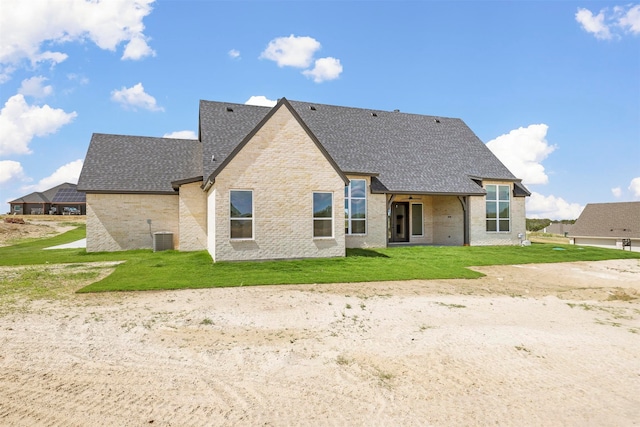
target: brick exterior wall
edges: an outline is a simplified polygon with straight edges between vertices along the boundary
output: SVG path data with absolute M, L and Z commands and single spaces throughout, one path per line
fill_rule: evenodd
M 345 243 L 347 248 L 367 248 L 386 247 L 387 239 L 387 219 L 386 194 L 371 194 L 370 189 L 370 177 L 362 176 L 349 175 L 348 179 L 362 179 L 366 180 L 366 192 L 367 202 L 366 212 L 367 216 L 366 221 L 366 235 L 349 235 L 345 236 Z
M 87 216 L 86 222 L 87 232 L 87 252 L 128 250 L 144 248 L 153 248 L 153 232 L 168 231 L 174 233 L 174 246 L 179 242 L 178 209 L 179 199 L 178 195 L 111 194 L 86 194 Z M 151 219 L 151 224 L 147 224 L 147 219 Z
M 209 251 L 215 261 L 230 260 L 283 259 L 321 257 L 345 256 L 344 222 L 344 182 L 287 108 L 282 106 L 226 166 L 218 176 L 208 194 L 208 215 Z M 229 191 L 233 190 L 253 190 L 253 218 L 254 240 L 231 240 L 229 218 Z M 312 204 L 314 191 L 333 192 L 333 238 L 313 239 L 313 227 Z
M 434 196 L 433 209 L 433 230 L 434 236 L 433 243 L 437 245 L 447 245 L 460 246 L 464 244 L 464 211 L 461 203 L 457 196 Z
M 469 205 L 471 217 L 470 222 L 470 244 L 478 246 L 485 245 L 516 245 L 520 244 L 519 233 L 526 237 L 526 226 L 525 197 L 513 197 L 513 183 L 496 181 L 483 181 L 484 185 L 491 184 L 510 185 L 511 189 L 510 207 L 511 211 L 511 226 L 509 232 L 486 232 L 486 198 L 483 196 L 473 196 L 469 197 Z
M 179 234 L 178 249 L 182 251 L 190 251 L 205 250 L 207 247 L 207 200 L 206 195 L 201 188 L 202 182 L 197 182 L 180 186 L 179 191 Z

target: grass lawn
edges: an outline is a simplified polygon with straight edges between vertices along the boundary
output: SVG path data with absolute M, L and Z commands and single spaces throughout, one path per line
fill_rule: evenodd
M 372 250 L 350 249 L 344 258 L 251 262 L 220 262 L 214 264 L 206 251 L 191 252 L 138 250 L 121 252 L 88 253 L 83 249 L 43 250 L 44 248 L 74 241 L 85 237 L 85 227 L 81 227 L 52 238 L 29 241 L 6 247 L 0 247 L 0 266 L 31 265 L 92 262 L 97 261 L 125 261 L 109 276 L 80 290 L 80 292 L 129 291 L 259 285 L 380 281 L 393 280 L 467 278 L 476 278 L 483 275 L 465 268 L 471 266 L 584 261 L 631 258 L 640 259 L 640 253 L 634 252 L 568 245 L 548 244 L 534 244 L 528 247 L 511 246 L 467 247 L 442 247 L 438 246 L 385 248 Z

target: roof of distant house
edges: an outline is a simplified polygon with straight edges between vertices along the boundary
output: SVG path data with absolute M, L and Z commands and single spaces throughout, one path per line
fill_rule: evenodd
M 35 204 L 40 203 L 52 203 L 55 197 L 59 190 L 66 189 L 76 189 L 76 184 L 67 183 L 63 183 L 42 192 L 33 192 L 29 194 L 16 199 L 9 202 L 10 204 L 33 203 Z
M 597 237 L 640 238 L 640 202 L 620 202 L 616 203 L 599 203 L 587 204 L 569 234 L 572 237 Z

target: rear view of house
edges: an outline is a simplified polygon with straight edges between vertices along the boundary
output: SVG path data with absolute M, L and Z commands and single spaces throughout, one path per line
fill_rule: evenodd
M 87 193 L 87 251 L 113 251 L 153 247 L 154 232 L 173 235 L 172 247 L 183 251 L 207 249 L 215 261 L 345 256 L 345 248 L 372 248 L 399 245 L 516 245 L 525 231 L 525 198 L 530 193 L 460 119 L 448 118 L 289 101 L 283 98 L 273 108 L 205 101 L 200 101 L 199 140 L 189 140 L 96 134 L 92 138 L 77 187 Z
M 569 234 L 572 243 L 577 245 L 594 246 L 615 249 L 622 249 L 640 252 L 640 202 L 620 202 L 618 203 L 599 203 L 587 204 Z

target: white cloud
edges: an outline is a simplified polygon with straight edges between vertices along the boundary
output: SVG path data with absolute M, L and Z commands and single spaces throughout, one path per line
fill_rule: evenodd
M 22 81 L 21 86 L 17 92 L 21 94 L 27 96 L 31 96 L 37 98 L 43 98 L 52 94 L 53 92 L 53 87 L 49 85 L 44 86 L 43 84 L 48 78 L 41 76 L 37 76 Z
M 515 176 L 522 179 L 524 184 L 545 184 L 549 181 L 544 167 L 541 163 L 546 157 L 556 149 L 556 146 L 549 144 L 546 139 L 548 127 L 546 124 L 534 124 L 525 128 L 521 127 L 519 129 L 513 130 L 490 141 L 486 145 L 505 165 Z
M 176 131 L 162 135 L 165 138 L 186 139 L 192 139 L 197 140 L 198 138 L 197 134 L 193 131 L 189 130 L 184 130 L 180 131 Z
M 20 163 L 16 161 L 6 160 L 2 160 L 0 163 L 0 185 L 16 179 L 22 179 L 24 176 L 24 171 Z
M 153 0 L 116 0 L 102 1 L 80 0 L 40 0 L 36 1 L 12 0 L 2 0 L 2 12 L 0 16 L 0 28 L 12 37 L 0 37 L 0 78 L 6 79 L 24 59 L 28 60 L 33 65 L 46 61 L 56 64 L 67 59 L 67 54 L 57 51 L 41 50 L 43 46 L 59 46 L 64 43 L 90 40 L 100 48 L 113 51 L 122 43 L 128 42 L 121 59 L 138 59 L 155 53 L 146 44 L 147 37 L 143 34 L 144 28 L 143 19 L 151 13 Z
M 279 67 L 289 66 L 299 68 L 306 68 L 310 67 L 313 61 L 313 68 L 304 70 L 302 74 L 313 79 L 317 83 L 337 79 L 343 70 L 340 60 L 332 57 L 321 58 L 314 61 L 314 54 L 321 48 L 321 44 L 312 37 L 302 36 L 299 37 L 292 34 L 288 37 L 281 37 L 271 40 L 265 50 L 261 53 L 260 58 L 272 60 L 276 62 Z
M 240 58 L 240 53 L 239 51 L 235 49 L 231 49 L 228 53 L 229 57 L 236 59 Z
M 297 37 L 292 34 L 288 37 L 281 37 L 271 40 L 267 47 L 259 57 L 275 61 L 279 67 L 290 66 L 298 68 L 307 68 L 311 63 L 315 52 L 320 49 L 321 44 L 313 38 L 305 36 Z
M 619 198 L 621 197 L 622 193 L 622 189 L 619 187 L 614 187 L 616 188 L 612 188 L 611 191 L 614 197 Z
M 607 24 L 605 24 L 605 18 L 604 11 L 602 11 L 597 15 L 593 15 L 593 13 L 587 9 L 579 8 L 575 15 L 576 21 L 581 24 L 582 28 L 586 31 L 593 34 L 596 38 L 603 39 L 611 39 L 611 33 Z
M 67 113 L 61 109 L 54 109 L 48 105 L 40 106 L 28 105 L 21 93 L 9 98 L 0 112 L 0 155 L 15 154 L 30 154 L 29 144 L 35 135 L 40 137 L 57 132 L 60 127 L 69 123 L 77 116 L 76 112 Z
M 527 198 L 526 205 L 527 218 L 545 218 L 554 220 L 571 219 L 577 219 L 584 208 L 584 206 L 574 203 L 570 203 L 561 198 L 552 195 L 548 196 L 545 196 L 535 192 L 532 192 L 531 196 Z
M 74 73 L 71 73 L 67 74 L 67 79 L 71 81 L 76 81 L 80 83 L 81 85 L 85 85 L 89 83 L 89 79 L 85 76 Z
M 146 41 L 146 39 L 141 36 L 136 36 L 129 41 L 126 46 L 123 54 L 122 59 L 126 59 L 137 60 L 147 56 L 154 56 L 156 55 L 155 51 L 150 48 Z
M 37 191 L 44 191 L 63 183 L 77 183 L 83 164 L 83 159 L 78 159 L 60 167 L 51 175 L 42 179 L 36 184 L 22 187 L 22 189 L 25 193 Z
M 111 100 L 119 103 L 125 108 L 129 108 L 135 111 L 139 108 L 151 111 L 164 111 L 164 108 L 158 106 L 155 98 L 145 92 L 142 83 L 139 83 L 129 88 L 124 87 L 119 90 L 113 90 L 111 93 Z
M 251 96 L 245 103 L 245 105 L 263 106 L 268 107 L 272 107 L 276 105 L 278 101 L 274 100 L 270 100 L 264 96 Z
M 640 177 L 637 177 L 632 179 L 628 188 L 633 194 L 634 198 L 639 199 L 640 199 Z
M 615 38 L 620 38 L 625 33 L 630 33 L 634 35 L 640 34 L 640 5 L 627 5 L 623 6 L 616 6 L 612 8 L 603 8 L 596 16 L 589 9 L 579 8 L 575 15 L 575 19 L 585 31 L 592 34 L 599 39 L 609 40 Z
M 621 27 L 625 30 L 634 34 L 640 34 L 640 5 L 635 5 L 626 12 L 622 11 L 622 17 L 620 17 L 618 22 Z M 617 10 L 620 8 L 616 8 Z
M 314 82 L 319 83 L 324 81 L 337 79 L 343 71 L 343 67 L 338 59 L 331 57 L 325 57 L 327 58 L 322 58 L 315 61 L 315 65 L 313 69 L 303 71 L 303 74 L 313 78 Z

